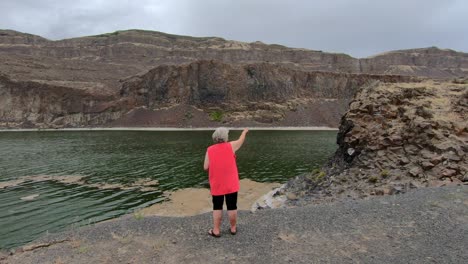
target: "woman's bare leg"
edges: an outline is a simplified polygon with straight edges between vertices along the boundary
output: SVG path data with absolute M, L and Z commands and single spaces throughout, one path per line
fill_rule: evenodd
M 214 226 L 213 229 L 213 233 L 217 235 L 220 234 L 220 228 L 222 220 L 222 210 L 213 210 L 213 222 Z
M 228 214 L 230 223 L 231 232 L 236 232 L 237 216 L 237 210 L 228 210 Z

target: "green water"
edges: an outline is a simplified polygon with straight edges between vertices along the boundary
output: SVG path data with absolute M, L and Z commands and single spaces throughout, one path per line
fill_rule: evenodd
M 211 144 L 211 131 L 176 132 L 172 131 L 99 131 L 77 132 L 64 131 L 60 132 L 0 132 L 0 182 L 11 181 L 23 176 L 46 175 L 76 175 L 85 176 L 88 183 L 110 183 L 129 184 L 143 178 L 157 179 L 159 183 L 156 190 L 148 191 L 112 189 L 105 190 L 78 184 L 67 184 L 53 181 L 27 182 L 0 190 L 0 248 L 11 248 L 29 242 L 47 232 L 56 232 L 116 217 L 165 200 L 162 195 L 164 191 L 190 187 L 208 187 L 207 175 L 203 168 L 203 161 L 206 148 Z M 245 144 L 237 153 L 237 160 L 241 178 L 246 178 L 261 182 L 285 182 L 290 178 L 318 167 L 335 151 L 336 131 L 250 131 Z M 240 131 L 230 131 L 230 139 L 235 139 L 240 135 Z M 28 201 L 19 198 L 40 194 L 35 199 Z

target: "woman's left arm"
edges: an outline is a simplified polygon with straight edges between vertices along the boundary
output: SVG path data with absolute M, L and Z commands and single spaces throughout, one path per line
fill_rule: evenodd
M 208 154 L 206 151 L 204 162 L 204 170 L 208 170 L 209 168 L 209 161 Z

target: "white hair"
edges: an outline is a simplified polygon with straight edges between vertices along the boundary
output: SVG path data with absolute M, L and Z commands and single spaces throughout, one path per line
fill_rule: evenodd
M 212 136 L 214 142 L 217 143 L 227 142 L 228 140 L 228 135 L 229 131 L 227 128 L 223 127 L 218 127 L 214 132 Z

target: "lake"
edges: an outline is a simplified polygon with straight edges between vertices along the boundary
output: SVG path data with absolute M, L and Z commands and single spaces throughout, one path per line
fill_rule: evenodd
M 208 188 L 207 174 L 203 169 L 203 160 L 206 149 L 211 143 L 211 131 L 50 131 L 45 132 L 0 132 L 0 248 L 7 249 L 25 244 L 47 232 L 56 232 L 117 217 L 165 200 L 164 192 L 191 187 Z M 336 131 L 253 131 L 249 132 L 245 144 L 237 153 L 237 161 L 241 178 L 246 178 L 260 182 L 275 182 L 284 183 L 290 178 L 320 167 L 335 150 Z M 230 140 L 234 140 L 240 135 L 240 131 L 230 131 Z

